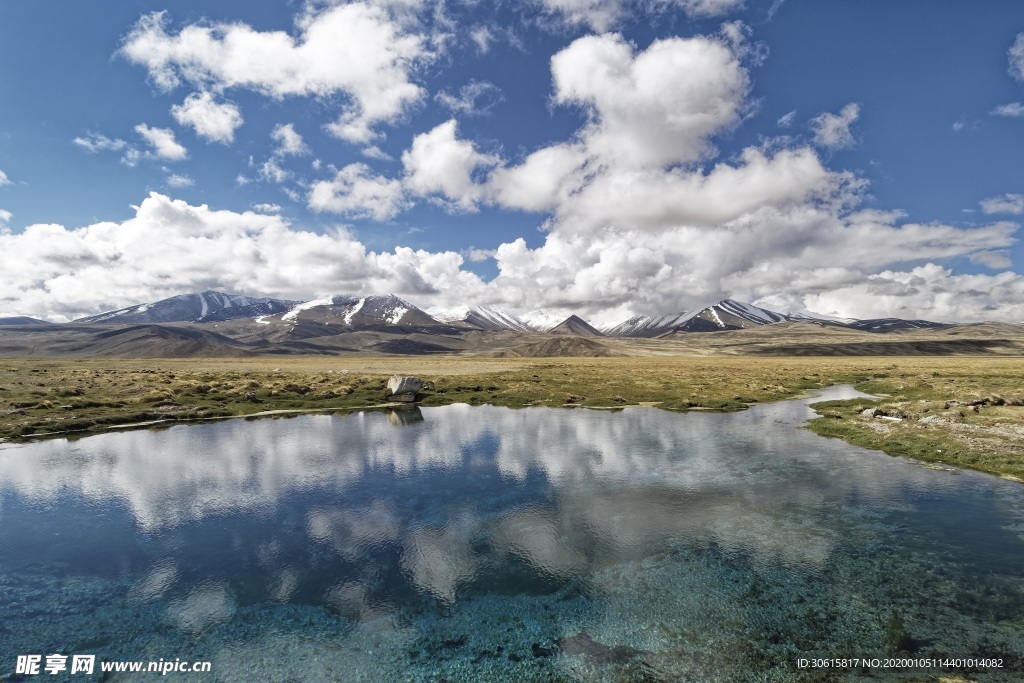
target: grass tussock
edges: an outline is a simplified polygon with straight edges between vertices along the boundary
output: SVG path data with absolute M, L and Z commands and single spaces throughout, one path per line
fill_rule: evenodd
M 673 410 L 740 410 L 754 404 L 792 397 L 805 391 L 838 383 L 851 383 L 881 399 L 822 403 L 818 406 L 824 415 L 809 425 L 817 433 L 919 460 L 971 468 L 1024 479 L 1024 361 L 1014 358 L 863 357 L 859 358 L 642 357 L 600 358 L 470 358 L 436 357 L 365 357 L 135 360 L 121 359 L 0 359 L 0 438 L 13 439 L 60 433 L 101 431 L 117 425 L 251 415 L 271 411 L 347 411 L 382 404 L 387 380 L 393 374 L 412 374 L 425 380 L 420 405 L 431 406 L 459 403 L 511 406 L 562 406 L 610 408 L 647 404 Z M 877 417 L 862 414 L 871 408 Z

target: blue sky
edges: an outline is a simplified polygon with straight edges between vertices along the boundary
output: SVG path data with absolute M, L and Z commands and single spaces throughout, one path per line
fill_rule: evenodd
M 573 311 L 603 323 L 637 313 L 670 313 L 729 295 L 769 307 L 843 315 L 1024 321 L 1024 253 L 1016 235 L 1024 201 L 1024 12 L 1016 2 L 648 0 L 549 0 L 436 4 L 411 0 L 299 3 L 111 1 L 102 3 L 10 1 L 0 7 L 0 313 L 63 319 L 203 288 L 304 299 L 331 293 L 397 293 L 422 306 L 500 305 L 521 313 L 538 308 Z

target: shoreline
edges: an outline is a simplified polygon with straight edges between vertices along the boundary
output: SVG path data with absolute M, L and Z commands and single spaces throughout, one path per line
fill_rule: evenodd
M 147 428 L 242 417 L 251 418 L 380 409 L 409 405 L 386 402 L 383 391 L 390 374 L 419 375 L 425 382 L 418 406 L 429 407 L 459 403 L 473 405 L 571 407 L 611 410 L 644 405 L 674 412 L 743 410 L 754 405 L 800 397 L 813 390 L 845 383 L 878 398 L 809 403 L 821 415 L 808 421 L 807 428 L 820 435 L 928 463 L 977 470 L 1024 482 L 1024 358 L 860 357 L 804 357 L 764 359 L 745 357 L 580 358 L 510 359 L 408 356 L 404 357 L 313 357 L 242 359 L 0 359 L 0 444 L 55 438 L 77 438 L 114 430 Z

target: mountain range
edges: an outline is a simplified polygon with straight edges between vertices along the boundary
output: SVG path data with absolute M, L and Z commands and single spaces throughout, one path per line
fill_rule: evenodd
M 729 299 L 673 314 L 637 316 L 617 324 L 597 327 L 578 316 L 543 309 L 519 315 L 495 306 L 465 306 L 453 309 L 422 309 L 395 295 L 370 296 L 340 295 L 300 301 L 204 291 L 126 307 L 57 324 L 28 317 L 0 318 L 0 356 L 119 356 L 148 357 L 366 353 L 371 354 L 464 354 L 512 357 L 563 355 L 627 355 L 654 353 L 740 353 L 774 353 L 784 348 L 789 355 L 908 353 L 1009 353 L 1024 343 L 1024 327 L 1013 325 L 958 325 L 920 320 L 886 319 L 856 320 L 835 318 L 806 312 L 784 313 Z
M 373 296 L 338 295 L 307 301 L 252 297 L 205 290 L 200 293 L 180 295 L 154 302 L 139 304 L 73 320 L 74 324 L 207 323 L 248 320 L 261 325 L 289 325 L 293 327 L 305 323 L 339 326 L 351 330 L 385 326 L 418 327 L 426 328 L 451 326 L 487 331 L 535 332 L 562 335 L 654 338 L 675 333 L 735 330 L 786 322 L 809 322 L 882 333 L 905 329 L 926 329 L 948 327 L 946 323 L 891 318 L 862 320 L 842 319 L 805 312 L 794 314 L 781 313 L 730 299 L 726 299 L 694 310 L 665 315 L 635 316 L 618 324 L 595 327 L 575 314 L 564 317 L 550 311 L 539 310 L 520 316 L 495 306 L 467 306 L 454 309 L 422 309 L 392 294 Z M 0 319 L 0 326 L 46 324 L 43 320 L 22 316 Z

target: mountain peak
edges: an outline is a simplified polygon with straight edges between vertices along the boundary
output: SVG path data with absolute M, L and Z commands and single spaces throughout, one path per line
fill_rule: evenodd
M 360 327 L 384 325 L 431 326 L 440 325 L 439 321 L 403 299 L 393 294 L 360 296 L 341 294 L 308 301 L 297 304 L 281 316 L 281 321 L 294 323 L 305 322 L 332 324 L 342 324 L 348 327 Z
M 606 336 L 602 332 L 595 328 L 578 316 L 574 314 L 567 318 L 562 322 L 549 330 L 548 333 L 558 335 L 571 335 L 589 337 L 597 337 Z

